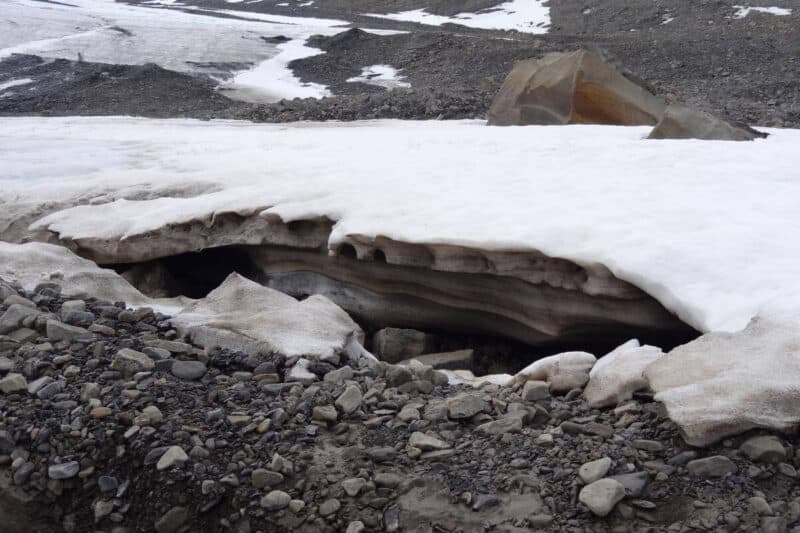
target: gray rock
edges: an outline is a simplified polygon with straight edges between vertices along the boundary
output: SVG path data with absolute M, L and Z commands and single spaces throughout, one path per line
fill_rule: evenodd
M 23 327 L 14 331 L 9 334 L 9 338 L 10 338 L 20 343 L 26 343 L 35 341 L 40 335 L 34 330 L 27 328 Z
M 382 487 L 393 488 L 397 487 L 401 483 L 403 479 L 400 475 L 390 472 L 381 473 L 375 474 L 374 478 L 374 482 L 377 487 Z
M 172 508 L 159 519 L 154 526 L 157 533 L 175 533 L 180 530 L 183 525 L 189 517 L 189 513 L 187 508 L 177 506 Z
M 460 393 L 447 399 L 446 403 L 448 410 L 448 416 L 452 419 L 461 419 L 470 418 L 488 408 L 488 402 L 475 394 L 465 393 Z
M 468 349 L 449 352 L 420 355 L 400 362 L 399 364 L 410 364 L 411 360 L 415 360 L 424 365 L 429 366 L 435 369 L 446 369 L 451 370 L 468 369 L 472 368 L 474 364 L 475 354 L 474 350 Z
M 413 432 L 409 439 L 409 445 L 424 451 L 437 450 L 442 450 L 450 448 L 449 444 L 437 438 L 425 434 L 421 432 Z
M 323 406 L 315 406 L 312 411 L 312 418 L 315 420 L 327 423 L 335 422 L 338 418 L 338 413 L 335 407 L 331 405 L 325 405 Z
M 428 335 L 423 332 L 411 329 L 385 328 L 375 333 L 373 340 L 373 347 L 375 355 L 383 361 L 391 363 L 397 363 L 403 360 L 416 356 L 421 355 L 427 351 L 428 343 Z
M 264 509 L 271 512 L 277 511 L 285 508 L 289 505 L 291 498 L 289 494 L 283 491 L 277 490 L 273 490 L 260 499 L 260 506 Z
M 354 375 L 352 368 L 348 366 L 344 366 L 344 367 L 328 372 L 325 374 L 323 379 L 325 382 L 337 384 L 342 384 L 346 381 L 352 379 Z
M 0 454 L 8 454 L 12 453 L 16 445 L 16 441 L 8 431 L 4 430 L 0 430 Z
M 63 391 L 65 387 L 65 382 L 61 380 L 57 380 L 51 382 L 44 386 L 39 389 L 36 393 L 37 398 L 41 399 L 46 400 L 52 399 L 55 395 Z
M 532 380 L 526 382 L 523 387 L 522 394 L 523 400 L 531 402 L 542 400 L 544 400 L 550 397 L 549 384 L 544 381 Z
M 363 478 L 349 478 L 342 481 L 341 485 L 346 494 L 351 497 L 356 497 L 364 488 L 367 484 L 367 481 Z
M 4 356 L 0 356 L 0 373 L 6 373 L 11 371 L 14 367 L 14 362 L 8 358 Z
M 748 498 L 748 506 L 751 511 L 756 514 L 763 516 L 769 516 L 773 515 L 773 511 L 766 499 L 760 496 L 756 496 Z
M 509 414 L 499 419 L 478 425 L 475 430 L 480 433 L 492 435 L 498 435 L 508 433 L 518 433 L 522 431 L 523 423 L 523 416 L 518 414 Z
M 591 512 L 596 515 L 602 517 L 606 516 L 612 511 L 616 504 L 625 497 L 625 489 L 622 484 L 615 480 L 607 478 L 603 478 L 583 487 L 579 494 L 579 501 L 588 507 Z
M 694 460 L 687 463 L 687 469 L 693 476 L 707 478 L 719 478 L 737 472 L 738 468 L 730 459 L 724 456 L 713 456 Z
M 251 483 L 254 488 L 259 488 L 275 486 L 283 482 L 284 478 L 282 474 L 264 469 L 255 469 L 251 475 Z
M 21 327 L 24 320 L 29 317 L 41 314 L 36 308 L 32 308 L 26 305 L 18 304 L 12 304 L 0 317 L 0 335 L 4 335 Z
M 331 498 L 324 501 L 319 507 L 319 514 L 324 517 L 329 516 L 334 514 L 341 508 L 341 504 L 339 500 L 335 498 Z
M 81 312 L 86 311 L 86 304 L 84 300 L 74 299 L 76 300 L 68 300 L 64 301 L 61 307 L 61 313 L 70 312 Z
M 386 380 L 388 385 L 392 387 L 398 387 L 413 380 L 413 375 L 408 368 L 401 366 L 391 366 L 386 373 Z
M 352 413 L 361 406 L 363 395 L 358 385 L 352 384 L 347 386 L 344 392 L 339 396 L 335 402 L 336 408 L 337 406 L 346 416 Z
M 633 441 L 631 443 L 634 448 L 645 451 L 649 452 L 654 453 L 660 452 L 664 450 L 664 446 L 661 442 L 650 440 L 639 439 Z
M 53 465 L 48 468 L 48 478 L 55 480 L 62 480 L 69 479 L 76 476 L 80 470 L 80 464 L 76 461 L 70 461 L 72 462 L 62 463 L 57 465 Z
M 23 375 L 15 373 L 11 373 L 0 379 L 0 392 L 8 394 L 27 390 L 27 381 Z
M 357 520 L 349 523 L 345 533 L 363 533 L 366 528 L 365 523 L 359 520 Z
M 186 462 L 189 458 L 183 449 L 179 446 L 170 446 L 160 457 L 156 465 L 157 470 L 160 471 L 168 469 L 174 466 L 179 466 Z
M 46 321 L 46 334 L 48 338 L 53 341 L 63 341 L 61 340 L 71 341 L 83 335 L 90 335 L 90 332 L 83 328 L 76 326 L 72 326 L 52 319 Z
M 490 494 L 477 494 L 474 498 L 472 502 L 472 511 L 479 512 L 485 509 L 500 506 L 502 502 L 496 495 Z
M 585 484 L 590 484 L 604 477 L 608 472 L 612 464 L 612 460 L 608 457 L 603 457 L 603 458 L 583 464 L 578 471 L 578 475 Z
M 756 462 L 767 463 L 779 463 L 786 460 L 787 453 L 780 440 L 773 436 L 756 436 L 747 440 L 740 446 L 739 451 L 752 460 Z
M 193 347 L 189 344 L 177 341 L 173 341 L 162 339 L 156 339 L 152 340 L 145 341 L 146 346 L 157 348 L 168 351 L 175 354 L 187 354 L 193 352 Z
M 177 360 L 172 363 L 171 372 L 177 378 L 188 381 L 197 380 L 203 377 L 207 370 L 206 365 L 200 361 L 185 361 Z
M 139 372 L 154 370 L 155 365 L 154 361 L 143 353 L 127 348 L 123 348 L 118 351 L 112 361 L 111 368 L 129 376 Z

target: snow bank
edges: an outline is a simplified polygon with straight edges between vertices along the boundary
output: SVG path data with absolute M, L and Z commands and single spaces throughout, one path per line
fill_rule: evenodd
M 137 64 L 154 63 L 173 71 L 204 74 L 220 79 L 228 79 L 227 87 L 234 88 L 241 82 L 243 92 L 260 101 L 272 101 L 287 98 L 325 95 L 324 88 L 301 84 L 287 66 L 290 61 L 321 52 L 303 44 L 313 34 L 333 35 L 343 30 L 346 21 L 329 19 L 272 15 L 231 10 L 210 10 L 169 3 L 146 6 L 117 3 L 111 0 L 72 0 L 68 3 L 48 3 L 31 0 L 4 0 L 0 5 L 0 59 L 18 53 L 76 60 L 80 55 L 85 61 L 115 64 Z M 286 36 L 292 40 L 278 46 L 269 44 L 262 37 Z M 229 79 L 240 70 L 241 75 Z
M 187 189 L 216 190 L 188 198 L 90 205 L 56 213 L 39 223 L 66 238 L 119 238 L 225 212 L 275 214 L 287 221 L 324 215 L 338 221 L 331 236 L 331 248 L 348 234 L 380 235 L 406 242 L 449 243 L 477 248 L 533 250 L 587 265 L 602 263 L 618 277 L 636 284 L 700 331 L 739 331 L 760 309 L 784 302 L 795 310 L 800 299 L 800 240 L 786 237 L 800 233 L 800 151 L 800 130 L 772 130 L 770 138 L 745 144 L 705 141 L 643 141 L 648 129 L 593 126 L 489 128 L 477 121 L 436 123 L 391 121 L 280 125 L 116 118 L 0 118 L 1 199 L 13 205 L 82 198 L 88 204 L 93 191 L 153 189 L 178 184 Z
M 510 0 L 490 9 L 484 10 L 476 13 L 466 12 L 459 13 L 451 17 L 437 15 L 429 13 L 424 9 L 420 9 L 388 14 L 367 14 L 366 16 L 402 21 L 415 22 L 422 24 L 440 26 L 446 23 L 452 23 L 474 28 L 505 30 L 514 30 L 525 33 L 542 34 L 547 33 L 550 23 L 549 7 L 546 7 L 547 0 Z

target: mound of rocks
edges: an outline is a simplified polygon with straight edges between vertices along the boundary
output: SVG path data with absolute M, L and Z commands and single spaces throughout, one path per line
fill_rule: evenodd
M 155 531 L 162 533 L 185 531 L 484 531 L 583 531 L 587 529 L 678 531 L 691 529 L 786 531 L 800 520 L 798 439 L 756 434 L 729 439 L 702 451 L 689 447 L 649 395 L 637 393 L 613 409 L 596 410 L 585 401 L 581 384 L 562 394 L 544 382 L 532 380 L 506 387 L 486 384 L 477 389 L 449 383 L 446 375 L 426 365 L 396 366 L 373 360 L 351 344 L 334 358 L 200 348 L 181 338 L 166 316 L 147 308 L 130 309 L 123 303 L 93 298 L 65 299 L 55 283 L 42 283 L 31 292 L 0 282 L 0 317 L 23 315 L 0 338 L 0 523 L 2 531 Z

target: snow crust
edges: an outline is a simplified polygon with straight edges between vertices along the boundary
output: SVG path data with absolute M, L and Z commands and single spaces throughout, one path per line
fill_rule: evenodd
M 792 9 L 788 8 L 774 7 L 756 7 L 737 5 L 732 6 L 737 10 L 733 17 L 740 19 L 747 17 L 752 12 L 756 12 L 770 14 L 778 16 L 788 16 L 792 14 Z
M 273 101 L 286 98 L 327 95 L 323 87 L 300 83 L 287 66 L 292 60 L 322 52 L 304 45 L 305 41 L 313 34 L 332 35 L 342 31 L 347 22 L 342 20 L 260 14 L 227 9 L 211 10 L 161 1 L 150 6 L 130 5 L 107 0 L 72 0 L 68 3 L 48 3 L 31 0 L 3 0 L 0 4 L 0 59 L 15 53 L 33 54 L 51 58 L 79 59 L 101 63 L 138 65 L 152 62 L 166 69 L 180 72 L 205 74 L 227 82 L 226 88 L 238 88 L 252 100 Z M 290 41 L 276 46 L 266 42 L 261 37 L 288 36 Z
M 614 406 L 632 397 L 634 392 L 648 387 L 648 383 L 644 375 L 645 369 L 659 358 L 664 355 L 660 348 L 646 345 L 642 346 L 637 340 L 633 339 L 625 343 L 603 357 L 599 358 L 589 373 L 589 380 L 584 391 L 584 395 L 590 406 L 595 407 Z
M 348 82 L 359 82 L 386 88 L 387 89 L 411 87 L 411 84 L 406 81 L 404 76 L 400 75 L 398 70 L 391 66 L 378 64 L 365 67 L 362 69 L 362 73 L 358 76 L 352 77 L 346 80 Z
M 525 33 L 540 34 L 547 33 L 550 25 L 549 7 L 546 6 L 547 0 L 510 0 L 499 5 L 494 8 L 481 11 L 476 13 L 468 12 L 459 13 L 451 17 L 432 14 L 423 9 L 419 9 L 387 14 L 379 14 L 371 13 L 366 16 L 402 21 L 416 22 L 421 24 L 439 26 L 446 23 L 458 24 L 472 28 L 506 30 L 514 30 Z
M 800 130 L 772 130 L 769 138 L 748 143 L 643 140 L 648 128 L 589 126 L 489 128 L 480 121 L 444 122 L 381 121 L 348 123 L 258 125 L 245 123 L 119 118 L 0 118 L 0 183 L 0 220 L 4 201 L 11 205 L 42 204 L 49 201 L 74 201 L 85 205 L 52 214 L 37 224 L 70 239 L 118 239 L 193 220 L 208 221 L 222 213 L 277 215 L 287 221 L 325 215 L 337 221 L 329 243 L 332 249 L 347 235 L 383 236 L 406 242 L 445 243 L 496 250 L 536 250 L 587 265 L 604 264 L 618 277 L 636 284 L 700 331 L 738 331 L 762 309 L 780 306 L 796 314 L 800 305 L 800 238 L 800 212 L 797 208 L 800 186 Z M 109 191 L 124 191 L 126 195 L 179 185 L 191 197 L 102 203 Z

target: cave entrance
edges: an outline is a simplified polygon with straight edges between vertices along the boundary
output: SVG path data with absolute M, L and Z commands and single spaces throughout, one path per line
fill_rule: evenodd
M 642 343 L 657 346 L 666 351 L 697 338 L 700 333 L 675 318 L 674 327 L 651 329 L 610 322 L 590 321 L 558 337 L 531 342 L 516 335 L 517 325 L 508 326 L 508 317 L 432 304 L 418 295 L 402 294 L 403 286 L 394 284 L 391 294 L 376 294 L 372 287 L 334 278 L 294 262 L 282 260 L 266 269 L 263 263 L 263 247 L 230 246 L 171 256 L 143 263 L 109 265 L 141 291 L 151 297 L 176 297 L 202 298 L 217 287 L 233 272 L 301 300 L 313 294 L 322 294 L 341 306 L 366 333 L 365 347 L 380 358 L 392 364 L 422 355 L 422 360 L 452 370 L 469 370 L 477 376 L 502 373 L 513 374 L 540 358 L 568 351 L 584 351 L 601 356 L 634 337 Z M 424 338 L 424 347 L 404 356 L 380 348 L 387 330 L 401 329 L 417 339 Z M 334 261 L 339 269 L 358 270 L 364 262 L 345 249 L 338 257 L 329 257 L 317 251 L 301 252 L 316 255 L 316 263 Z M 402 270 L 402 276 L 423 276 L 427 268 L 388 266 L 383 256 L 369 264 L 370 271 L 363 271 L 358 275 L 373 276 L 385 270 Z M 474 283 L 479 276 L 459 273 L 436 273 L 450 285 Z M 394 281 L 399 278 L 392 272 L 387 276 Z M 290 253 L 283 247 L 278 255 Z M 423 356 L 437 354 L 433 359 Z M 256 247 L 260 253 L 252 254 Z

